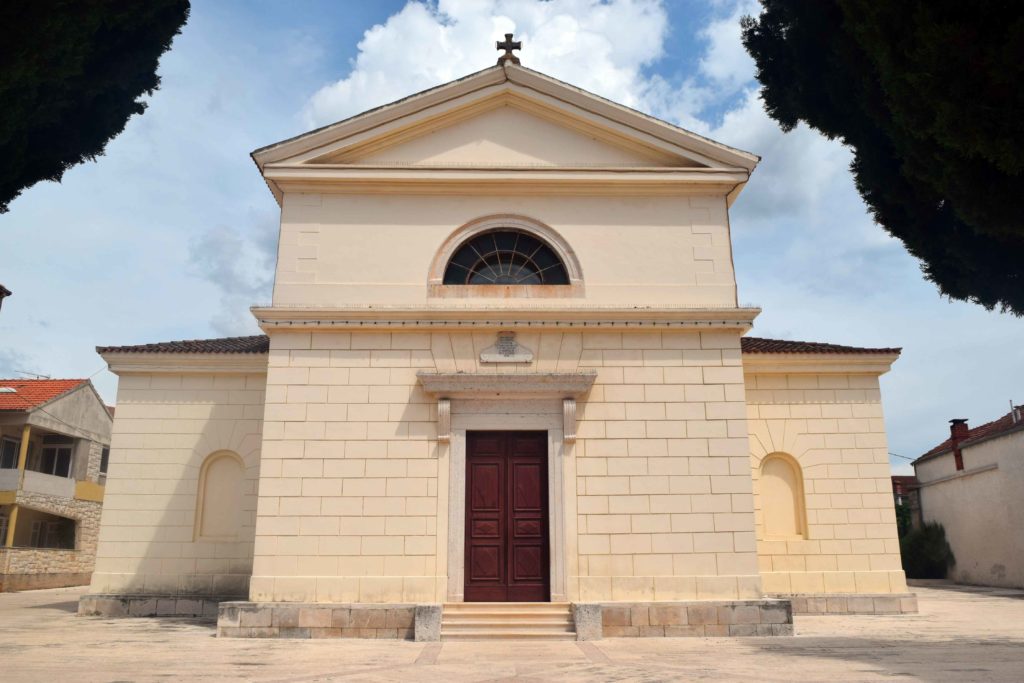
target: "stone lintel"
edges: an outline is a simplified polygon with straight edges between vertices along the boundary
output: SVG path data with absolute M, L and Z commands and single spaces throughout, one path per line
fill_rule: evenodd
M 577 398 L 589 391 L 597 376 L 596 370 L 580 372 L 497 373 L 491 372 L 477 373 L 437 372 L 419 371 L 417 376 L 426 393 L 442 398 L 498 399 L 545 398 Z

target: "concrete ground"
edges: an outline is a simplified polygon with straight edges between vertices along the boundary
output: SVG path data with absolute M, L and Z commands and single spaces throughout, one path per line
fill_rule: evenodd
M 123 681 L 183 680 L 320 681 L 638 681 L 714 680 L 771 682 L 778 681 L 1024 681 L 1024 591 L 954 586 L 917 587 L 921 614 L 904 616 L 797 617 L 795 638 L 613 639 L 589 643 L 429 643 L 353 640 L 272 640 L 216 639 L 211 625 L 190 620 L 77 618 L 77 599 L 84 589 L 61 589 L 0 595 L 0 682 Z

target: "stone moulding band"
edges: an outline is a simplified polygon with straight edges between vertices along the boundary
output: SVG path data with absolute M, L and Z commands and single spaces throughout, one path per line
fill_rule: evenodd
M 750 329 L 761 309 L 754 307 L 719 307 L 697 308 L 668 307 L 634 308 L 612 307 L 527 307 L 505 308 L 494 307 L 460 308 L 366 306 L 339 308 L 308 308 L 288 306 L 273 306 L 251 308 L 262 329 L 417 329 L 501 329 L 520 328 L 545 329 Z

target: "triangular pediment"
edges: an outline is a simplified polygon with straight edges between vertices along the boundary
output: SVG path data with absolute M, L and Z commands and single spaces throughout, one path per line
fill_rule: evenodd
M 469 183 L 481 191 L 498 183 L 508 191 L 607 192 L 612 185 L 626 192 L 675 192 L 695 189 L 697 185 L 727 194 L 730 202 L 736 197 L 759 160 L 757 156 L 721 144 L 528 69 L 506 63 L 256 151 L 251 154 L 280 203 L 286 184 L 297 192 L 398 191 L 401 186 L 455 191 Z
M 715 142 L 521 66 L 494 66 L 466 77 L 256 151 L 252 155 L 262 170 L 265 166 L 330 165 L 500 165 L 678 167 L 752 170 L 759 157 Z
M 546 110 L 525 98 L 505 92 L 478 103 L 464 111 L 447 111 L 440 121 L 428 121 L 392 136 L 385 136 L 309 160 L 313 163 L 395 166 L 543 167 L 636 167 L 701 166 L 697 162 L 638 144 L 625 137 L 612 135 L 577 119 Z

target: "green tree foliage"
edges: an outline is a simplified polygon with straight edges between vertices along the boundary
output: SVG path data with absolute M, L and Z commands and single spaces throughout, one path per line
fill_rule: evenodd
M 121 0 L 5 0 L 0 3 L 0 153 L 0 213 L 7 211 L 9 203 L 27 188 L 42 180 L 59 181 L 67 169 L 102 154 L 108 141 L 122 132 L 129 118 L 146 110 L 140 98 L 155 91 L 161 82 L 156 73 L 159 59 L 186 21 L 190 10 L 189 0 L 152 0 L 126 2 Z
M 896 520 L 898 536 L 901 538 L 912 530 L 913 518 L 912 508 L 905 503 L 895 505 Z
M 945 578 L 949 569 L 955 564 L 955 557 L 945 535 L 944 527 L 938 523 L 925 523 L 918 529 L 912 530 L 900 539 L 900 548 L 903 568 L 907 578 L 934 579 Z
M 802 122 L 848 145 L 854 153 L 852 168 L 858 190 L 878 222 L 921 260 L 923 272 L 946 296 L 1024 315 L 1024 98 L 1024 4 L 1016 0 L 979 0 L 967 3 L 936 2 L 932 0 L 762 0 L 762 15 L 743 19 L 743 42 L 756 63 L 766 110 L 787 132 Z

